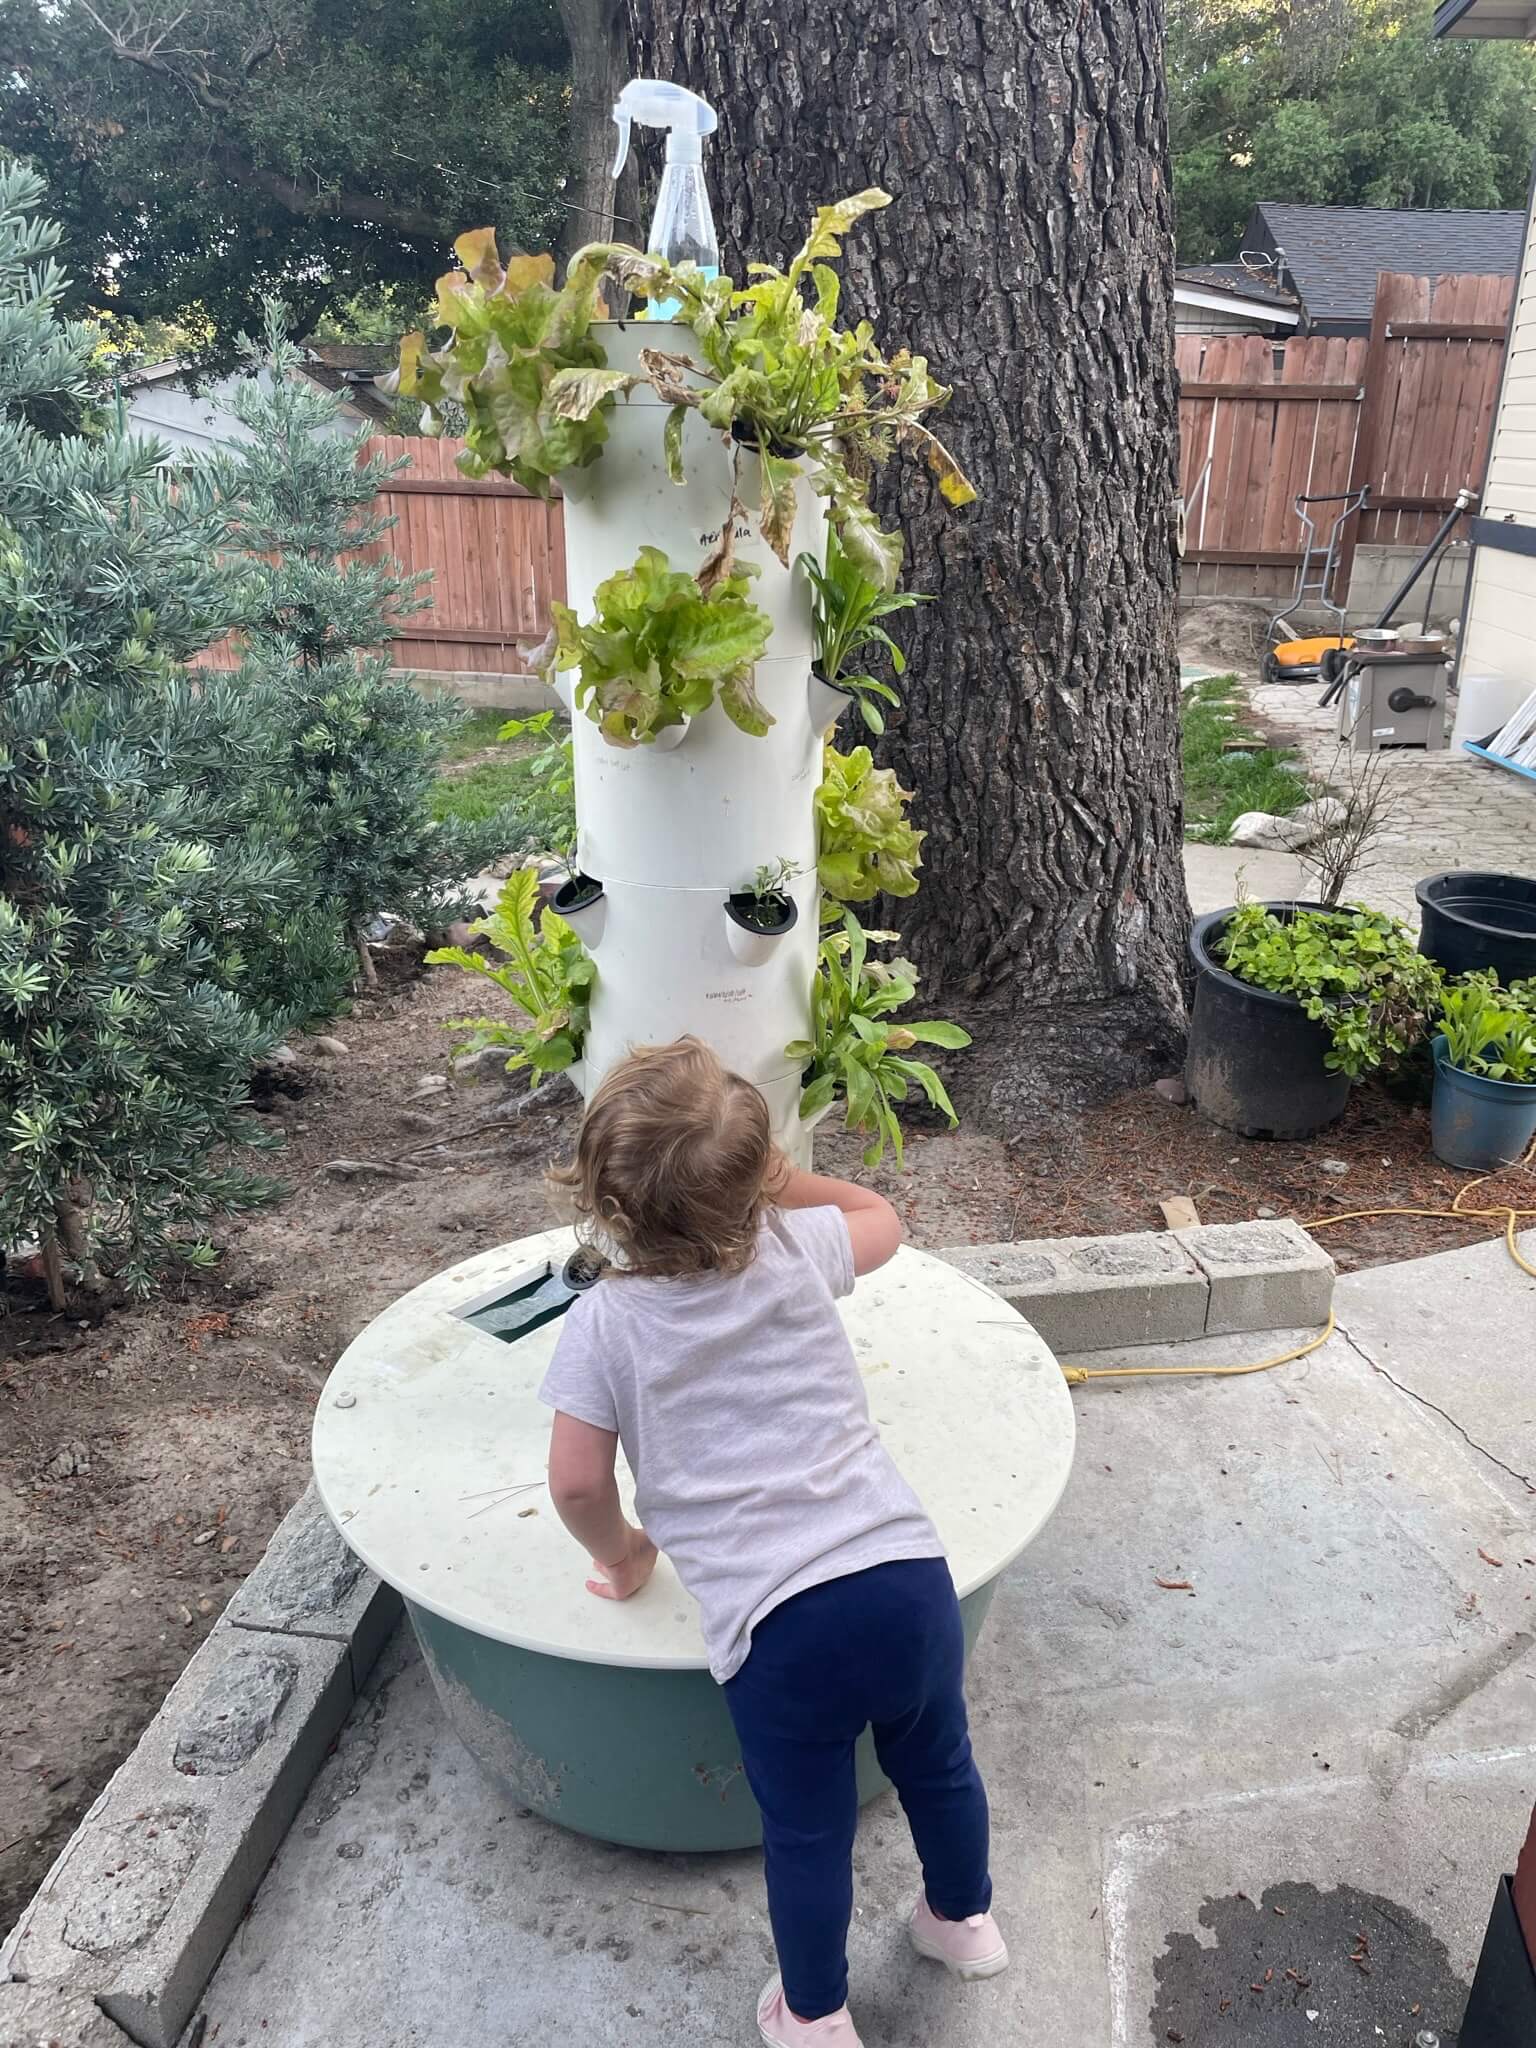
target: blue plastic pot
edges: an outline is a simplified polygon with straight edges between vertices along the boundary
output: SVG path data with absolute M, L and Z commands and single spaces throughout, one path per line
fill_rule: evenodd
M 1501 1081 L 1467 1073 L 1449 1063 L 1447 1039 L 1442 1033 L 1433 1040 L 1435 1075 L 1432 1109 L 1432 1148 L 1436 1156 L 1449 1165 L 1473 1171 L 1492 1171 L 1521 1161 L 1536 1136 L 1536 1084 Z

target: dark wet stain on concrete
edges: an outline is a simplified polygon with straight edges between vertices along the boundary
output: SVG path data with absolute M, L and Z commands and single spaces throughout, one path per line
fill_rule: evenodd
M 1149 2042 L 1168 2048 L 1349 2048 L 1415 2048 L 1421 2034 L 1437 2037 L 1440 2048 L 1456 2048 L 1468 1988 L 1453 1969 L 1444 1946 L 1417 1916 L 1388 1899 L 1346 1886 L 1327 1891 L 1301 1882 L 1273 1886 L 1257 1899 L 1240 1894 L 1207 1901 L 1199 1913 L 1203 1934 L 1175 1930 L 1154 1965 L 1159 1994 L 1151 2011 Z

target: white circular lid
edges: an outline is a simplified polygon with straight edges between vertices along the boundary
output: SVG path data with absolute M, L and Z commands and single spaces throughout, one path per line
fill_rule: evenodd
M 338 1362 L 320 1399 L 312 1434 L 319 1495 L 346 1541 L 372 1570 L 426 1610 L 492 1639 L 576 1660 L 661 1669 L 708 1668 L 696 1608 L 664 1557 L 650 1587 L 628 1603 L 601 1602 L 585 1590 L 589 1561 L 558 1519 L 544 1482 L 552 1415 L 535 1397 L 561 1329 L 558 1317 L 509 1345 L 461 1318 L 569 1256 L 574 1236 L 563 1228 L 500 1246 L 442 1272 L 402 1297 L 359 1334 Z M 1075 1422 L 1068 1388 L 1048 1348 L 1029 1324 L 984 1285 L 929 1254 L 906 1248 L 841 1305 L 881 1437 L 937 1525 L 962 1597 L 996 1576 L 1035 1536 L 1058 1504 L 1071 1467 Z M 632 1513 L 633 1485 L 621 1453 L 618 1478 L 626 1512 Z

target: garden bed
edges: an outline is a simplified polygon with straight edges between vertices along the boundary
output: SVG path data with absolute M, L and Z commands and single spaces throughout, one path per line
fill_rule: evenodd
M 540 1169 L 570 1142 L 577 1105 L 564 1085 L 512 1120 L 524 1090 L 498 1083 L 417 1097 L 418 1086 L 445 1070 L 444 1020 L 466 1006 L 463 977 L 383 959 L 380 991 L 334 1027 L 349 1054 L 305 1057 L 266 1094 L 266 1111 L 288 1131 L 286 1201 L 221 1228 L 225 1259 L 214 1275 L 186 1277 L 157 1302 L 116 1312 L 94 1329 L 53 1315 L 16 1293 L 0 1336 L 0 1772 L 7 1825 L 0 1837 L 0 1928 L 10 1924 L 78 1816 L 110 1774 L 256 1558 L 308 1475 L 308 1423 L 316 1391 L 341 1348 L 392 1299 L 440 1267 L 547 1222 Z M 1264 1208 L 1304 1217 L 1384 1205 L 1444 1207 L 1465 1179 L 1429 1158 L 1427 1115 L 1368 1085 L 1357 1088 L 1343 1120 L 1309 1144 L 1245 1144 L 1147 1089 L 1061 1125 L 1048 1144 L 1012 1150 L 985 1136 L 912 1122 L 904 1174 L 890 1161 L 870 1178 L 896 1200 L 918 1245 L 1161 1228 L 1160 1197 L 1191 1195 L 1206 1222 L 1244 1221 Z M 1322 1239 L 1343 1267 L 1401 1259 L 1490 1235 L 1492 1227 L 1397 1220 L 1347 1225 Z M 415 1151 L 406 1179 L 338 1179 L 324 1170 L 333 1159 L 387 1161 L 453 1133 L 465 1134 L 452 1152 Z M 831 1172 L 861 1173 L 858 1142 L 823 1126 L 817 1158 Z M 1536 1176 L 1508 1174 L 1509 1199 L 1536 1205 Z

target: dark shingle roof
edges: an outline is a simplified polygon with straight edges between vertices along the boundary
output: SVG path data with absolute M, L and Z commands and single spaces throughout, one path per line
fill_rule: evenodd
M 1294 292 L 1281 286 L 1273 275 L 1257 272 L 1238 262 L 1178 266 L 1176 280 L 1232 292 L 1236 296 L 1260 303 L 1289 309 L 1295 307 L 1297 300 Z
M 1514 275 L 1518 272 L 1525 231 L 1525 215 L 1520 211 L 1396 209 L 1315 206 L 1260 202 L 1254 209 L 1244 240 L 1244 249 L 1284 250 L 1286 269 L 1312 322 L 1350 321 L 1369 326 L 1378 272 L 1383 270 L 1431 277 L 1449 273 Z

